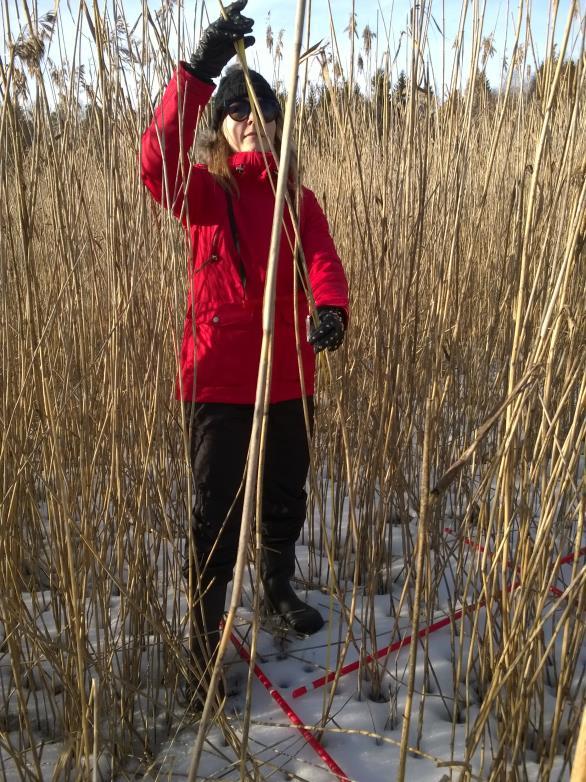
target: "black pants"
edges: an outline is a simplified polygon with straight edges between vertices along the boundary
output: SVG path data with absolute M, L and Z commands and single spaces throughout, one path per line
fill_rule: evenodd
M 203 573 L 203 583 L 227 584 L 231 579 L 236 559 L 244 493 L 244 472 L 252 426 L 253 406 L 215 403 L 197 403 L 185 409 L 188 426 L 191 415 L 190 454 L 195 486 L 193 516 L 194 549 L 199 571 Z M 309 448 L 302 399 L 270 404 L 263 482 L 262 535 L 263 546 L 277 552 L 295 545 L 305 519 L 307 498 L 305 487 L 309 465 Z M 313 426 L 313 398 L 307 398 L 311 430 Z

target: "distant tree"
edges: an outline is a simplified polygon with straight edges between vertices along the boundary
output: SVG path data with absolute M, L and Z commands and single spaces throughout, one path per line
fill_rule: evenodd
M 392 91 L 392 98 L 393 104 L 397 107 L 404 107 L 407 102 L 407 90 L 408 88 L 407 79 L 404 71 L 401 71 L 395 84 Z
M 538 100 L 543 104 L 547 101 L 550 87 L 552 83 L 559 60 L 559 56 L 554 51 L 554 56 L 541 63 L 529 81 L 527 93 L 529 98 Z M 574 95 L 578 85 L 578 64 L 573 60 L 565 60 L 561 66 L 560 83 L 557 95 L 558 101 L 560 97 L 567 100 Z
M 374 100 L 380 96 L 384 96 L 386 91 L 387 98 L 390 97 L 389 88 L 390 90 L 390 84 L 383 68 L 378 68 L 372 77 L 370 85 L 371 87 L 371 94 Z
M 385 103 L 390 105 L 390 83 L 388 76 L 383 68 L 377 68 L 371 79 L 371 103 L 376 123 L 380 131 L 382 128 L 385 109 Z
M 326 88 L 324 84 L 317 85 L 310 81 L 306 94 L 306 108 L 307 112 L 310 117 L 322 106 L 330 102 L 329 96 Z
M 448 123 L 453 121 L 457 117 L 461 116 L 465 103 L 464 98 L 460 91 L 457 89 L 451 92 L 440 108 L 439 115 L 443 121 Z
M 467 89 L 468 95 L 473 89 L 473 95 L 472 99 L 473 103 L 472 110 L 473 114 L 477 114 L 488 106 L 492 104 L 493 93 L 484 69 L 477 69 L 475 75 L 469 82 Z

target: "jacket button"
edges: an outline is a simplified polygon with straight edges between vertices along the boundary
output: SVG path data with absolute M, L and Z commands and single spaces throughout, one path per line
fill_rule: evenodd
M 215 315 L 212 320 L 214 323 L 218 323 L 220 320 L 219 316 Z

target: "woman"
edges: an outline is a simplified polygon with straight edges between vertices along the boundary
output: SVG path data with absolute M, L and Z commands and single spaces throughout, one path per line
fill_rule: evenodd
M 250 47 L 253 21 L 240 15 L 246 0 L 228 6 L 226 19 L 217 20 L 205 31 L 190 64 L 180 63 L 142 140 L 142 179 L 154 198 L 183 222 L 190 249 L 190 282 L 177 388 L 178 397 L 186 404 L 186 418 L 190 423 L 191 462 L 195 483 L 193 523 L 192 583 L 198 584 L 198 610 L 194 611 L 192 652 L 197 663 L 209 660 L 218 642 L 218 630 L 236 557 L 242 504 L 242 481 L 249 442 L 262 337 L 262 302 L 273 216 L 277 166 L 266 138 L 279 152 L 282 117 L 275 93 L 260 74 L 249 71 L 264 119 L 264 131 L 254 122 L 241 69 L 231 69 L 220 82 L 213 106 L 212 134 L 207 165 L 192 165 L 187 157 L 201 115 L 214 89 L 214 81 L 235 52 L 234 41 L 241 39 Z M 347 283 L 324 216 L 311 190 L 301 189 L 299 219 L 301 242 L 320 323 L 305 338 L 296 333 L 296 324 L 305 324 L 309 302 L 298 289 L 293 253 L 294 231 L 290 213 L 285 210 L 277 279 L 273 368 L 263 484 L 261 577 L 266 608 L 301 635 L 316 632 L 324 624 L 320 613 L 300 600 L 289 584 L 295 570 L 295 543 L 305 519 L 305 485 L 309 464 L 308 438 L 302 401 L 305 390 L 312 426 L 315 354 L 324 349 L 335 350 L 342 344 L 347 318 Z M 300 375 L 296 344 L 301 343 L 303 386 Z M 297 294 L 297 317 L 293 309 Z

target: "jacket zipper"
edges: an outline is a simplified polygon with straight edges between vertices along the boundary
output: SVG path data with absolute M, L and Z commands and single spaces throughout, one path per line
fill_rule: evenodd
M 242 260 L 238 235 L 232 220 L 230 222 L 231 232 L 235 248 L 237 258 L 236 265 L 238 274 L 243 290 L 243 297 L 246 298 L 246 285 L 247 281 L 245 268 Z M 194 274 L 200 272 L 203 268 L 212 263 L 218 262 L 219 258 L 217 252 L 217 248 L 220 231 L 219 225 L 215 230 L 212 239 L 210 255 L 194 270 Z
M 239 258 L 238 271 L 242 286 L 243 290 L 244 296 L 246 295 L 246 287 L 247 281 L 246 274 L 243 262 L 239 252 Z
M 235 219 L 231 194 L 226 190 L 226 197 L 227 209 L 231 233 L 237 256 L 237 270 L 242 285 L 244 298 L 246 298 L 246 286 L 247 280 L 245 267 L 242 258 L 239 237 Z
M 220 229 L 219 226 L 215 229 L 212 239 L 211 248 L 211 252 L 207 259 L 206 259 L 194 270 L 196 274 L 209 264 L 217 262 L 219 259 L 217 252 L 217 247 Z

